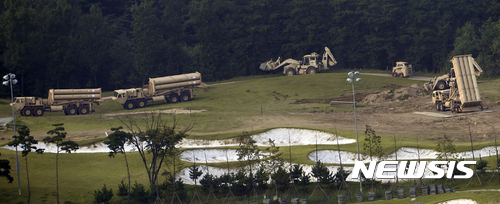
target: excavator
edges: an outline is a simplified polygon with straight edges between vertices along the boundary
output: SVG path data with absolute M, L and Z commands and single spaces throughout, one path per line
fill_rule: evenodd
M 456 75 L 455 77 L 455 72 L 454 68 L 451 68 L 449 73 L 443 75 L 432 79 L 424 85 L 424 88 L 429 91 L 440 90 L 444 90 L 450 88 L 450 82 L 455 81 Z M 471 63 L 473 63 L 469 66 L 474 68 L 474 70 L 471 70 L 471 75 L 472 73 L 478 77 L 480 76 L 483 71 L 480 66 L 479 66 L 475 60 L 471 60 Z
M 320 55 L 315 52 L 308 55 L 304 55 L 302 61 L 289 58 L 281 62 L 280 56 L 276 61 L 271 60 L 260 64 L 260 70 L 268 71 L 275 70 L 283 67 L 283 73 L 288 76 L 304 74 L 314 74 L 320 72 L 324 70 L 329 69 L 329 66 L 333 66 L 337 64 L 337 62 L 334 57 L 329 48 L 325 46 L 325 51 L 320 59 Z

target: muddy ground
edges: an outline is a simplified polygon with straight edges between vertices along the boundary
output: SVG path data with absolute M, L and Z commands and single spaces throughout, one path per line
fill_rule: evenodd
M 475 141 L 494 141 L 494 132 L 500 133 L 500 105 L 491 101 L 487 98 L 483 97 L 483 106 L 488 107 L 487 111 L 478 111 L 479 108 L 472 110 L 479 113 L 473 114 L 463 114 L 457 113 L 455 117 L 434 117 L 423 115 L 415 114 L 415 112 L 431 112 L 442 113 L 435 110 L 434 106 L 431 101 L 429 93 L 425 91 L 422 85 L 415 84 L 409 87 L 388 86 L 386 91 L 367 95 L 361 100 L 356 100 L 362 107 L 357 107 L 358 128 L 359 134 L 363 136 L 366 125 L 369 125 L 380 134 L 388 136 L 396 136 L 406 138 L 410 140 L 416 140 L 416 136 L 421 139 L 432 140 L 440 138 L 446 135 L 450 136 L 457 141 L 469 141 L 469 129 Z M 354 118 L 354 114 L 352 110 L 345 112 L 337 112 L 328 114 L 322 113 L 311 113 L 311 115 L 318 124 L 323 124 L 317 126 L 327 127 L 333 125 L 342 130 L 349 130 L 355 128 L 353 124 Z M 331 100 L 346 101 L 344 97 Z M 443 114 L 451 115 L 449 111 Z M 362 95 L 356 96 L 357 99 Z M 352 102 L 352 96 L 350 98 Z

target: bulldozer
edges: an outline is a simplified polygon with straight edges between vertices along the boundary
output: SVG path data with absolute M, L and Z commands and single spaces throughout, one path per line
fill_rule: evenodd
M 394 67 L 393 67 L 391 75 L 394 77 L 398 77 L 402 78 L 411 76 L 413 72 L 412 67 L 412 65 L 407 62 L 403 62 L 399 61 L 401 62 L 396 62 L 396 66 Z
M 260 64 L 260 70 L 268 71 L 275 70 L 283 67 L 283 73 L 288 76 L 304 74 L 314 74 L 321 71 L 329 69 L 329 66 L 333 66 L 337 64 L 337 62 L 334 57 L 329 48 L 325 46 L 325 51 L 320 59 L 320 55 L 315 52 L 308 55 L 303 56 L 302 60 L 296 60 L 291 58 L 281 61 L 280 57 L 275 61 L 271 60 Z

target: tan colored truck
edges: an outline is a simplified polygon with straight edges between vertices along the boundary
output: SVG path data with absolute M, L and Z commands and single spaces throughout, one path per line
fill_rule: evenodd
M 136 88 L 115 90 L 112 99 L 121 105 L 126 109 L 133 109 L 146 107 L 148 102 L 166 101 L 172 103 L 182 102 L 191 100 L 194 96 L 193 93 L 193 89 L 202 87 L 202 83 L 201 74 L 198 72 L 193 73 L 178 75 L 155 78 L 150 78 L 148 85 L 143 86 L 143 88 Z
M 48 99 L 43 99 L 35 97 L 15 97 L 14 103 L 11 103 L 15 110 L 20 111 L 22 116 L 42 116 L 46 112 L 55 112 L 64 111 L 65 115 L 73 115 L 82 114 L 80 115 L 88 114 L 94 111 L 93 104 L 99 105 L 102 103 L 101 96 L 101 88 L 95 88 L 93 89 L 50 89 L 48 95 Z
M 450 78 L 449 79 L 449 89 L 432 91 L 432 101 L 438 111 L 443 111 L 450 110 L 454 113 L 458 113 L 462 112 L 466 109 L 477 107 L 481 110 L 483 110 L 482 102 L 479 91 L 475 71 L 475 66 L 479 67 L 470 53 L 469 55 L 464 55 L 454 56 L 451 61 L 453 64 L 453 70 Z
M 400 77 L 402 78 L 411 76 L 413 72 L 412 67 L 412 65 L 407 62 L 396 62 L 396 66 L 394 67 L 393 67 L 391 75 L 394 77 Z
M 279 68 L 283 67 L 283 73 L 288 76 L 299 74 L 314 74 L 321 71 L 329 69 L 329 66 L 334 66 L 337 62 L 334 57 L 329 48 L 325 46 L 325 51 L 320 59 L 320 55 L 314 52 L 309 55 L 305 55 L 301 61 L 289 58 L 281 62 L 280 57 L 275 61 L 271 60 L 267 62 L 261 63 L 260 68 L 261 70 L 268 71 L 275 70 Z

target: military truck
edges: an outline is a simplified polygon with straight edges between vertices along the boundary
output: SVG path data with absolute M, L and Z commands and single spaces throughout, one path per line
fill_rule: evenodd
M 393 68 L 391 74 L 394 77 L 400 77 L 402 78 L 411 76 L 413 72 L 412 67 L 412 65 L 407 62 L 396 62 L 396 66 L 394 67 Z
M 482 102 L 479 91 L 474 66 L 479 67 L 470 53 L 469 55 L 462 55 L 454 56 L 451 61 L 453 64 L 453 75 L 449 79 L 449 89 L 432 91 L 432 101 L 438 111 L 443 111 L 450 110 L 454 113 L 458 113 L 462 112 L 466 109 L 477 107 L 481 110 L 483 110 Z
M 115 90 L 112 99 L 121 105 L 126 109 L 145 108 L 148 102 L 152 102 L 163 101 L 173 103 L 183 102 L 191 100 L 194 96 L 193 93 L 193 89 L 202 87 L 202 83 L 201 74 L 198 72 L 193 73 L 178 75 L 154 78 L 149 78 L 149 83 L 141 88 L 135 88 Z
M 441 90 L 448 89 L 450 86 L 450 82 L 455 80 L 455 72 L 454 68 L 451 68 L 449 73 L 438 77 L 436 77 L 425 84 L 424 85 L 425 89 L 429 91 L 432 90 Z M 473 61 L 473 68 L 472 72 L 477 76 L 479 77 L 483 71 L 479 65 L 478 66 L 477 62 Z
M 47 99 L 43 99 L 36 97 L 15 97 L 14 103 L 11 103 L 15 110 L 20 111 L 22 116 L 43 116 L 44 112 L 56 112 L 63 111 L 67 115 L 75 115 L 79 114 L 84 115 L 94 112 L 93 105 L 94 104 L 100 105 L 102 103 L 101 96 L 101 88 L 95 88 L 93 89 L 51 89 L 49 90 Z
M 260 68 L 261 70 L 268 71 L 275 70 L 283 67 L 283 73 L 288 76 L 299 74 L 314 74 L 321 71 L 329 69 L 329 66 L 334 66 L 337 62 L 334 57 L 329 48 L 325 46 L 325 51 L 320 59 L 320 55 L 315 52 L 308 55 L 303 56 L 302 61 L 297 60 L 289 58 L 281 62 L 280 57 L 275 61 L 271 60 L 267 62 L 261 63 Z

